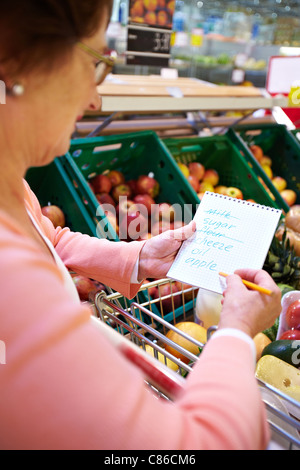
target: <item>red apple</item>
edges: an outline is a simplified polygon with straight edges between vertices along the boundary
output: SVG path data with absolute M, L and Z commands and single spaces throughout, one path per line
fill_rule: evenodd
M 55 228 L 59 227 L 64 228 L 65 226 L 65 216 L 63 211 L 58 206 L 49 204 L 50 205 L 46 206 L 41 209 L 44 216 L 46 216 L 52 223 Z
M 286 189 L 280 192 L 280 194 L 281 196 L 290 207 L 295 204 L 297 197 L 297 196 L 296 192 L 290 189 Z
M 97 289 L 95 283 L 90 279 L 89 278 L 82 275 L 77 275 L 73 276 L 73 281 L 75 285 L 78 292 L 79 296 L 82 301 L 88 301 L 90 300 L 90 296 L 97 291 Z
M 151 214 L 152 206 L 155 205 L 155 202 L 153 198 L 148 194 L 139 194 L 135 196 L 133 200 L 138 207 L 143 206 L 144 209 L 147 213 L 149 217 Z
M 137 205 L 131 200 L 126 197 L 120 197 L 119 202 L 116 209 L 117 216 L 118 216 L 120 220 L 129 213 L 136 213 L 138 210 Z
M 218 184 L 219 180 L 219 176 L 217 171 L 213 169 L 206 169 L 203 177 L 203 181 L 206 182 L 211 183 L 212 186 L 216 186 Z
M 138 211 L 134 212 L 129 212 L 126 216 L 124 216 L 120 223 L 119 230 L 119 235 L 120 239 L 129 240 L 137 240 L 143 236 L 148 233 L 148 219 L 142 214 Z
M 111 196 L 107 193 L 97 193 L 96 196 L 97 199 L 100 204 L 102 205 L 115 207 L 116 206 L 115 202 Z
M 234 187 L 228 187 L 226 192 L 226 196 L 227 196 L 238 199 L 243 199 L 243 195 L 242 191 L 238 188 Z
M 126 197 L 129 199 L 131 199 L 132 195 L 132 191 L 129 185 L 125 183 L 121 183 L 113 188 L 112 191 L 112 196 L 116 203 L 118 203 L 120 197 Z
M 91 180 L 91 183 L 94 189 L 95 194 L 100 193 L 108 193 L 111 191 L 112 187 L 111 181 L 110 180 L 107 175 L 100 174 Z
M 187 179 L 191 185 L 193 189 L 197 192 L 199 191 L 199 183 L 198 179 L 194 176 L 193 175 L 189 175 L 187 178 Z
M 146 175 L 142 175 L 138 178 L 136 186 L 136 190 L 138 194 L 146 194 L 150 195 L 153 199 L 159 194 L 160 186 L 158 182 L 152 177 Z
M 205 167 L 199 162 L 190 162 L 188 166 L 190 175 L 194 176 L 198 181 L 202 180 L 205 172 Z
M 175 211 L 172 205 L 168 203 L 162 203 L 154 205 L 152 213 L 153 221 L 160 221 L 164 220 L 169 222 L 173 222 L 174 220 L 175 215 Z
M 133 196 L 137 194 L 137 181 L 133 179 L 126 181 L 126 185 L 127 183 L 131 189 L 132 193 Z
M 255 159 L 259 162 L 261 162 L 263 158 L 264 154 L 262 148 L 260 146 L 256 145 L 252 145 L 249 147 Z
M 112 186 L 113 187 L 117 186 L 117 185 L 125 182 L 125 178 L 122 172 L 121 172 L 117 170 L 111 170 L 107 175 L 111 182 Z

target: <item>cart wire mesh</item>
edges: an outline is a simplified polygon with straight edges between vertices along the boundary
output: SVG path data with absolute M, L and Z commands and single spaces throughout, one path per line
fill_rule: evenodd
M 179 329 L 175 325 L 183 321 L 195 321 L 195 313 L 198 288 L 181 284 L 181 288 L 174 289 L 174 282 L 168 278 L 144 284 L 134 299 L 130 301 L 117 291 L 108 295 L 103 291 L 97 293 L 94 300 L 94 310 L 97 322 L 106 327 L 113 336 L 115 342 L 120 342 L 122 353 L 144 372 L 145 382 L 151 389 L 154 394 L 166 400 L 174 400 L 183 389 L 187 375 L 192 372 L 194 363 L 201 357 L 201 352 L 205 345 Z M 286 450 L 300 450 L 300 403 L 272 386 L 257 379 L 264 404 L 266 408 L 268 421 L 272 434 L 272 439 L 279 448 Z M 185 340 L 196 346 L 200 354 L 195 354 L 181 345 Z M 176 297 L 181 297 L 182 307 L 179 315 L 176 307 Z M 213 332 L 217 330 L 217 325 L 207 329 L 207 342 Z M 171 331 L 184 340 L 176 342 L 171 339 Z M 169 293 L 162 295 L 163 288 L 169 284 Z M 156 294 L 153 298 L 153 289 L 156 289 Z M 166 310 L 166 301 L 168 301 L 167 307 L 172 311 Z M 175 349 L 179 354 L 171 354 Z

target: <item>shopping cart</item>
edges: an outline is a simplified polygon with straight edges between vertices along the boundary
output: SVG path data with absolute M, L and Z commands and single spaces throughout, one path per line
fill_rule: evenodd
M 160 295 L 163 286 L 168 283 L 172 286 L 172 281 L 168 279 L 157 280 L 143 285 L 135 298 L 130 302 L 119 293 L 115 292 L 108 294 L 102 291 L 97 293 L 94 300 L 95 321 L 98 325 L 128 360 L 132 362 L 143 371 L 146 383 L 156 395 L 167 400 L 174 400 L 183 389 L 187 375 L 192 372 L 194 363 L 198 361 L 205 344 L 201 343 L 174 326 L 182 321 L 194 321 L 197 295 L 197 289 L 193 287 L 187 287 L 182 284 L 181 289 L 177 289 L 164 296 Z M 300 450 L 300 403 L 294 400 L 268 384 L 258 381 L 262 396 L 267 412 L 268 420 L 272 433 L 272 445 L 279 449 Z M 199 354 L 193 354 L 169 338 L 169 331 L 174 331 L 178 335 L 196 345 Z M 174 307 L 172 319 L 168 310 L 166 321 L 163 309 L 164 301 L 169 300 L 169 305 L 175 305 L 175 296 L 180 296 L 182 300 L 182 312 L 180 317 L 176 316 Z M 218 327 L 210 327 L 207 331 L 207 341 Z M 153 287 L 157 289 L 158 295 L 153 299 L 149 293 Z M 179 358 L 170 352 L 170 347 L 174 349 L 180 353 Z M 141 303 L 139 296 L 142 291 L 144 293 Z M 149 301 L 144 300 L 149 297 Z

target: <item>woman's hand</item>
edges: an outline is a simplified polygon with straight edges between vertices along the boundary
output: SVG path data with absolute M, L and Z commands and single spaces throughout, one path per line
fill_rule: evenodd
M 192 236 L 196 229 L 196 225 L 193 221 L 189 224 L 176 230 L 170 230 L 163 233 L 148 240 L 141 251 L 139 264 L 138 279 L 154 278 L 159 279 L 164 278 L 169 270 L 174 261 L 182 242 Z
M 224 298 L 222 311 L 218 329 L 227 327 L 232 328 L 237 328 L 245 332 L 253 338 L 258 333 L 272 326 L 279 315 L 281 311 L 281 291 L 267 272 L 260 270 L 245 269 L 235 271 L 235 274 L 227 277 L 227 287 L 223 294 Z M 242 283 L 242 279 L 247 280 L 254 283 L 271 290 L 272 294 L 270 296 L 248 288 Z

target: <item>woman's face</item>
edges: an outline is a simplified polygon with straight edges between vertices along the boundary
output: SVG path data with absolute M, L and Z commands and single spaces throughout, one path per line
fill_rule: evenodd
M 31 149 L 30 156 L 34 155 L 34 159 L 39 161 L 27 162 L 30 166 L 40 166 L 50 163 L 55 157 L 63 155 L 68 151 L 70 144 L 70 138 L 75 129 L 76 121 L 80 119 L 86 110 L 98 110 L 101 106 L 101 99 L 97 92 L 95 80 L 95 66 L 98 61 L 76 46 L 72 54 L 65 64 L 43 77 L 39 76 L 33 78 L 31 82 L 27 81 L 31 91 L 28 95 L 28 121 L 32 129 L 33 137 L 31 143 L 39 148 Z M 82 41 L 88 46 L 103 54 L 106 47 L 105 36 L 108 20 L 104 17 L 99 29 L 95 35 Z

